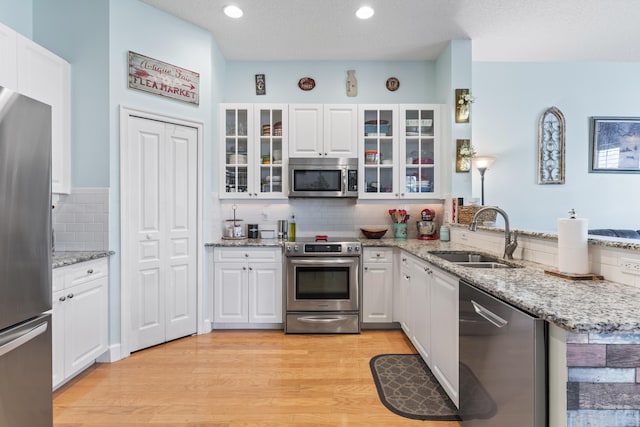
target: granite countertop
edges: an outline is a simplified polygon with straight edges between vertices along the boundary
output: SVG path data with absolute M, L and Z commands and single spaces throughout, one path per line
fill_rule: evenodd
M 86 261 L 110 256 L 116 253 L 114 251 L 105 250 L 101 251 L 54 251 L 52 254 L 52 269 L 75 264 Z
M 520 268 L 492 269 L 477 269 L 459 266 L 434 255 L 429 252 L 446 250 L 453 251 L 472 251 L 478 253 L 491 253 L 474 247 L 452 242 L 409 240 L 390 239 L 361 239 L 363 247 L 398 247 L 424 260 L 525 311 L 541 318 L 568 331 L 576 333 L 640 333 L 640 317 L 636 308 L 640 305 L 640 288 L 604 280 L 586 281 L 576 281 L 563 279 L 543 273 L 547 266 L 526 261 L 516 260 L 512 261 Z M 206 246 L 282 246 L 282 242 L 276 240 L 247 239 L 239 241 L 225 240 L 208 244 Z

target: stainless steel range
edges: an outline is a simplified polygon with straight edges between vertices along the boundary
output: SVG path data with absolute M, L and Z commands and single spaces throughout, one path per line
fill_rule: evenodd
M 309 239 L 285 243 L 286 269 L 286 313 L 285 332 L 290 333 L 359 333 L 360 329 L 359 319 L 361 278 L 360 267 L 361 244 L 357 240 L 341 239 L 337 241 Z

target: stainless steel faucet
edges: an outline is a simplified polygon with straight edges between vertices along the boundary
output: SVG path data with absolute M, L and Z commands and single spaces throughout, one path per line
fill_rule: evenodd
M 504 219 L 505 227 L 505 242 L 503 258 L 508 259 L 513 259 L 513 254 L 517 246 L 517 232 L 510 233 L 509 221 L 508 216 L 506 212 L 500 208 L 491 206 L 487 206 L 477 210 L 469 226 L 469 230 L 475 232 L 477 228 L 477 219 L 480 213 L 485 212 L 483 211 L 493 210 L 501 214 Z

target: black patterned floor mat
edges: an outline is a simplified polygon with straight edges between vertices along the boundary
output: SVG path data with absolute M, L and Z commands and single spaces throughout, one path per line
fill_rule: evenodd
M 460 421 L 457 409 L 438 382 L 422 359 L 419 354 L 385 354 L 373 357 L 370 362 L 370 366 L 380 399 L 385 406 L 394 413 L 410 419 L 437 421 Z

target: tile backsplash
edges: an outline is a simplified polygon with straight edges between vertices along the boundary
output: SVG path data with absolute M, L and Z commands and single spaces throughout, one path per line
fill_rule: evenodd
M 54 207 L 52 214 L 54 237 L 54 249 L 57 251 L 108 250 L 109 188 L 74 188 L 69 195 L 61 195 L 58 200 L 54 202 Z
M 360 227 L 385 227 L 389 229 L 385 237 L 392 237 L 392 224 L 388 211 L 392 209 L 406 209 L 411 216 L 408 222 L 408 231 L 410 239 L 417 237 L 416 221 L 420 218 L 420 213 L 423 209 L 428 208 L 436 212 L 436 222 L 438 226 L 442 223 L 443 205 L 432 200 L 427 202 L 413 201 L 384 202 L 368 201 L 360 201 L 341 199 L 291 199 L 284 202 L 236 203 L 236 217 L 243 220 L 242 224 L 258 224 L 260 230 L 267 229 L 276 230 L 278 220 L 283 219 L 289 220 L 295 213 L 297 235 L 302 237 L 323 234 L 336 237 L 361 237 Z M 223 201 L 218 206 L 213 216 L 214 220 L 214 237 L 220 236 L 223 231 L 225 220 L 233 218 L 233 209 L 234 203 Z

